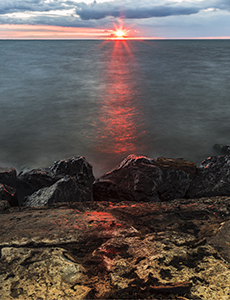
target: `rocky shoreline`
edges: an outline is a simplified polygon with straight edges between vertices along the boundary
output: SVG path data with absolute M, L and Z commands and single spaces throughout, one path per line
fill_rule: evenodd
M 230 183 L 230 157 L 226 155 L 209 157 L 197 167 L 195 163 L 179 159 L 158 158 L 154 159 L 130 154 L 119 166 L 97 179 L 93 177 L 92 168 L 82 156 L 56 162 L 51 167 L 18 174 L 14 168 L 0 168 L 0 205 L 1 209 L 0 228 L 1 233 L 0 244 L 1 253 L 0 268 L 0 294 L 2 299 L 158 299 L 230 299 Z

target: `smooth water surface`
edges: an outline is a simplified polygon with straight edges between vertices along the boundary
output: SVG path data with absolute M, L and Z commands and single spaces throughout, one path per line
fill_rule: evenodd
M 186 40 L 166 41 L 132 41 L 0 41 L 0 166 L 15 166 L 19 170 L 52 165 L 53 161 L 76 155 L 83 155 L 93 166 L 94 174 L 98 176 L 114 167 L 126 156 L 131 153 L 147 155 L 151 157 L 165 156 L 174 158 L 179 157 L 199 162 L 213 153 L 212 147 L 216 143 L 230 143 L 230 83 L 230 40 L 224 40 Z

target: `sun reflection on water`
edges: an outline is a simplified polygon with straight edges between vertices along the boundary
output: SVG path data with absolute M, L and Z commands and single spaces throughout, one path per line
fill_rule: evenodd
M 105 90 L 103 92 L 100 109 L 98 113 L 97 120 L 95 125 L 96 129 L 96 140 L 98 147 L 98 151 L 106 153 L 127 154 L 136 153 L 137 149 L 140 150 L 140 136 L 145 132 L 141 128 L 140 120 L 141 110 L 138 104 L 138 88 L 136 84 L 136 76 L 134 68 L 136 64 L 135 59 L 127 42 L 122 40 L 110 41 L 114 44 L 110 59 L 104 75 Z

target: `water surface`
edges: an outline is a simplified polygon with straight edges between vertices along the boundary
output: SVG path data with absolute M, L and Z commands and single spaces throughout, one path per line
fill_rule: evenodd
M 175 158 L 180 157 L 198 162 L 214 153 L 212 147 L 215 143 L 227 144 L 230 140 L 230 103 L 229 99 L 230 91 L 230 40 L 180 40 L 170 41 L 112 41 L 108 42 L 96 41 L 0 41 L 0 166 L 16 166 L 19 170 L 45 166 L 49 166 L 53 161 L 75 155 L 83 155 L 93 166 L 94 174 L 98 176 L 114 167 L 129 153 L 143 154 L 152 157 L 162 156 Z

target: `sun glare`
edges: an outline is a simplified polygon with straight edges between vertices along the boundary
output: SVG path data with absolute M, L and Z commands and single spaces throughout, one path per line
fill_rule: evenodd
M 125 39 L 129 38 L 130 32 L 130 30 L 126 28 L 125 29 L 122 23 L 122 21 L 118 22 L 120 23 L 118 27 L 115 23 L 114 26 L 114 30 L 109 30 L 110 34 L 109 39 Z
M 125 32 L 122 30 L 117 30 L 115 33 L 116 36 L 119 37 L 124 37 L 125 36 Z

